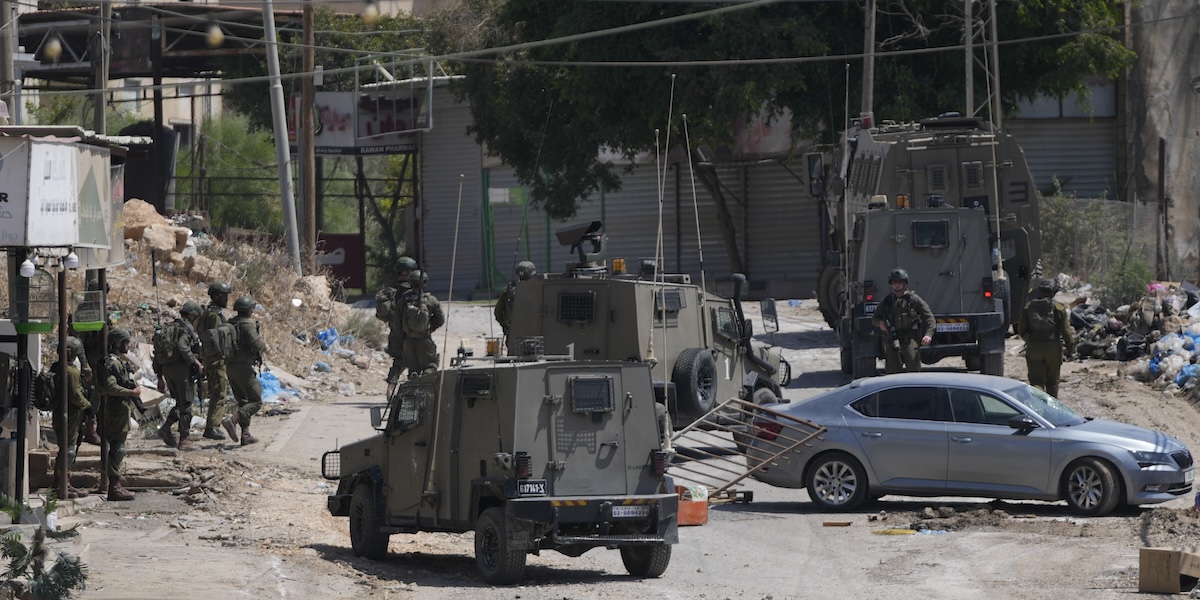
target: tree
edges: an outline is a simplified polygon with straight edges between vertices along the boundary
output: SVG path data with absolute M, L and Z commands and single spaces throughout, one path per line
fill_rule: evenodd
M 23 540 L 19 529 L 10 529 L 0 536 L 0 554 L 10 562 L 0 577 L 0 585 L 14 597 L 38 600 L 62 600 L 71 597 L 74 590 L 84 589 L 88 575 L 88 568 L 78 557 L 61 551 L 51 560 L 48 541 L 70 539 L 78 536 L 78 525 L 61 531 L 48 522 L 47 515 L 56 514 L 57 498 L 52 493 L 44 504 L 28 545 Z M 18 523 L 24 515 L 38 515 L 29 505 L 0 493 L 0 511 L 9 516 L 13 523 Z
M 220 118 L 206 121 L 199 132 L 206 147 L 203 175 L 193 172 L 193 161 L 190 153 L 181 153 L 177 161 L 176 195 L 181 199 L 181 208 L 203 208 L 208 210 L 212 224 L 217 228 L 238 227 L 282 234 L 284 230 L 274 142 L 268 133 L 250 127 L 249 117 L 227 110 Z M 203 185 L 204 206 L 193 205 L 200 196 L 199 185 Z
M 656 129 L 676 143 L 683 138 L 678 118 L 667 128 L 668 113 L 686 113 L 694 169 L 712 195 L 724 222 L 731 222 L 714 168 L 697 165 L 700 149 L 726 146 L 733 140 L 735 119 L 761 112 L 774 117 L 789 109 L 796 137 L 831 142 L 848 115 L 859 113 L 864 17 L 862 6 L 852 2 L 787 2 L 748 7 L 727 5 L 717 14 L 705 3 L 564 3 L 553 0 L 469 0 L 438 17 L 431 27 L 430 44 L 434 52 L 461 56 L 453 68 L 467 76 L 455 91 L 471 108 L 475 138 L 513 167 L 520 181 L 531 188 L 531 202 L 556 219 L 574 216 L 579 203 L 601 188 L 620 189 L 617 165 L 597 161 L 601 149 L 616 148 L 628 158 L 656 147 Z M 998 19 L 1003 41 L 1072 33 L 1004 47 L 1001 52 L 1004 106 L 1013 109 L 1020 98 L 1085 90 L 1084 76 L 1115 76 L 1133 57 L 1104 28 L 1120 24 L 1118 0 L 1032 0 L 1000 4 Z M 875 60 L 875 113 L 886 119 L 910 120 L 964 108 L 962 49 L 883 55 Z M 962 44 L 962 0 L 879 0 L 878 52 L 950 47 Z M 537 42 L 672 18 L 676 21 L 559 43 L 526 46 L 501 53 L 480 50 Z M 722 232 L 734 269 L 741 266 L 734 231 Z M 671 65 L 597 66 L 617 62 L 673 61 Z

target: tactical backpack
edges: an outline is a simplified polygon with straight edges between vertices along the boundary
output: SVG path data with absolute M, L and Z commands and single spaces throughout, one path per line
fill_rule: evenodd
M 165 365 L 179 360 L 180 356 L 176 342 L 179 334 L 179 325 L 173 322 L 164 325 L 156 331 L 152 338 L 153 352 L 153 358 L 156 363 L 160 365 Z
M 201 333 L 202 348 L 205 360 L 228 359 L 233 357 L 237 349 L 237 332 L 235 326 L 230 323 L 226 322 L 214 328 L 206 330 Z
M 414 294 L 414 296 L 405 303 L 402 321 L 403 330 L 406 336 L 415 337 L 422 337 L 429 331 L 430 325 L 430 311 L 428 306 L 424 299 L 423 294 Z
M 1030 301 L 1027 313 L 1028 329 L 1030 341 L 1054 341 L 1057 337 L 1056 312 L 1054 302 L 1051 298 L 1038 298 Z
M 32 402 L 34 407 L 41 411 L 50 410 L 55 404 L 58 396 L 57 391 L 57 376 L 50 369 L 44 369 L 34 376 L 32 384 Z
M 385 322 L 389 322 L 393 315 L 395 306 L 396 289 L 391 287 L 386 287 L 379 291 L 376 297 L 375 313 L 375 317 L 380 320 Z

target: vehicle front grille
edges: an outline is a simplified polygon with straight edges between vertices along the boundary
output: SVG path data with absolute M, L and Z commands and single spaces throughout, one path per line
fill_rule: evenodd
M 1181 451 L 1170 454 L 1174 460 L 1181 468 L 1186 469 L 1193 465 L 1193 459 L 1189 451 Z

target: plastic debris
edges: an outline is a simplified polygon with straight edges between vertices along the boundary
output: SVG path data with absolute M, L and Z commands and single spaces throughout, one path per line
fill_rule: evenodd
M 337 329 L 334 327 L 330 327 L 330 328 L 323 330 L 317 332 L 317 337 L 321 344 L 323 349 L 328 349 L 336 343 L 339 337 Z
M 329 364 L 323 361 L 317 361 L 313 366 L 313 370 L 317 372 L 330 373 L 332 369 Z

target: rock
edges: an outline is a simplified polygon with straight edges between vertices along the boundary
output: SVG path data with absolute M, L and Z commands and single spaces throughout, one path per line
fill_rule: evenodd
M 310 275 L 299 278 L 296 282 L 294 288 L 296 292 L 307 305 L 318 305 L 329 300 L 331 293 L 329 283 L 325 276 L 321 275 Z
M 191 236 L 191 229 L 176 226 L 171 228 L 173 229 L 175 236 L 175 250 L 182 253 L 188 246 L 188 242 Z
M 930 519 L 938 518 L 938 513 L 931 507 L 926 507 L 920 511 L 919 515 L 921 518 Z
M 371 364 L 370 358 L 363 354 L 356 354 L 351 357 L 351 363 L 357 367 L 361 369 L 367 369 Z
M 191 258 L 194 263 L 189 271 L 194 279 L 200 281 L 211 282 L 223 279 L 232 271 L 232 267 L 228 263 L 218 260 L 213 260 L 203 256 L 198 255 Z
M 170 226 L 170 222 L 158 213 L 152 204 L 139 199 L 131 199 L 124 204 L 123 212 L 125 224 L 124 236 L 126 239 L 141 240 L 145 229 L 150 225 Z
M 938 507 L 937 512 L 938 516 L 942 518 L 948 518 L 954 515 L 956 511 L 953 507 Z
M 145 227 L 142 233 L 142 240 L 146 242 L 150 247 L 159 253 L 168 255 L 176 250 L 176 241 L 175 228 L 168 225 L 164 225 L 153 224 Z

